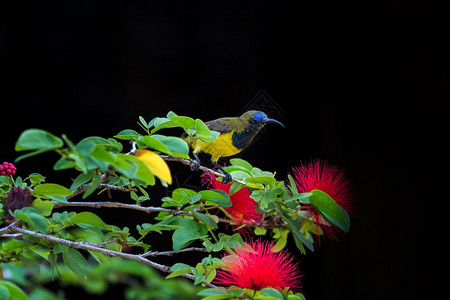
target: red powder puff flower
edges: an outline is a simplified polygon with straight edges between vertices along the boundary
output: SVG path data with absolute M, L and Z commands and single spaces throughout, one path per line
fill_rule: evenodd
M 262 218 L 262 214 L 256 212 L 255 205 L 258 205 L 258 203 L 250 197 L 250 194 L 247 188 L 244 187 L 229 196 L 232 204 L 232 207 L 223 207 L 226 212 L 231 216 L 232 220 L 236 221 L 239 223 L 252 223 L 260 221 Z M 229 194 L 231 183 L 224 184 L 216 180 L 212 174 L 205 173 L 203 176 L 204 183 L 207 183 L 212 189 L 216 189 L 221 190 Z
M 333 200 L 351 216 L 353 212 L 353 204 L 354 196 L 352 186 L 344 171 L 339 168 L 321 160 L 316 160 L 304 165 L 304 164 L 293 168 L 293 177 L 299 192 L 306 193 L 316 189 L 324 192 L 330 196 Z M 305 220 L 310 220 L 310 223 L 305 225 L 309 227 L 310 231 L 316 233 L 323 232 L 323 234 L 333 240 L 337 239 L 338 228 L 327 222 L 321 214 L 311 205 L 305 205 L 302 210 L 306 212 L 304 216 Z
M 300 280 L 301 274 L 298 268 L 298 265 L 293 262 L 293 258 L 289 253 L 284 250 L 279 252 L 272 252 L 273 241 L 272 243 L 257 241 L 247 245 L 239 246 L 227 256 L 224 257 L 221 268 L 217 272 L 215 283 L 228 287 L 233 286 L 239 288 L 245 288 L 255 290 L 259 290 L 270 287 L 280 290 L 288 288 L 295 292 L 299 291 L 301 287 Z

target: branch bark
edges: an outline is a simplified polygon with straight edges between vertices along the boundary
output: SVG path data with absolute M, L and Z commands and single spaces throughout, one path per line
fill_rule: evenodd
M 100 208 L 104 207 L 115 208 L 122 208 L 135 210 L 142 211 L 146 213 L 161 212 L 166 212 L 175 215 L 191 215 L 192 213 L 190 212 L 164 208 L 160 207 L 146 207 L 136 204 L 129 204 L 117 202 L 70 202 L 66 203 L 56 202 L 54 204 L 54 208 L 67 207 L 85 207 Z
M 192 247 L 191 248 L 187 248 L 175 251 L 149 251 L 145 253 L 140 255 L 141 257 L 145 257 L 152 256 L 150 257 L 161 256 L 172 256 L 176 254 L 194 251 L 202 252 L 206 252 L 208 251 L 204 248 L 200 248 Z
M 41 239 L 47 241 L 64 245 L 71 248 L 80 249 L 84 250 L 97 252 L 105 255 L 111 257 L 119 257 L 132 260 L 137 261 L 152 267 L 166 273 L 173 273 L 168 266 L 162 265 L 149 260 L 143 255 L 137 255 L 109 250 L 104 248 L 103 249 L 104 245 L 94 246 L 96 245 L 84 242 L 76 242 L 67 240 L 50 235 L 47 235 L 32 231 L 16 226 L 15 222 L 0 230 L 0 235 L 8 233 L 21 233 L 21 234 Z M 191 280 L 195 280 L 194 276 L 190 274 L 184 274 L 179 276 L 187 278 Z M 213 288 L 218 287 L 213 284 L 205 281 L 201 282 L 207 286 Z M 146 256 L 151 256 L 150 254 Z
M 110 190 L 116 190 L 120 191 L 127 192 L 135 191 L 136 190 L 131 188 L 125 187 L 121 187 L 108 184 L 104 183 L 100 183 L 98 187 L 99 188 L 106 188 Z M 68 200 L 86 191 L 90 185 L 90 183 L 86 183 L 88 184 L 84 184 L 72 191 L 72 195 L 66 196 L 66 200 Z M 104 175 L 107 174 L 109 173 L 105 173 Z
M 177 161 L 189 166 L 193 166 L 197 164 L 194 160 L 177 157 L 169 155 L 160 155 L 160 157 L 167 161 Z M 200 165 L 198 170 L 202 170 L 204 172 L 212 174 L 216 176 L 225 178 L 227 176 L 222 173 L 218 172 L 214 170 Z M 239 183 L 243 185 L 247 184 L 246 183 L 240 180 L 236 179 L 232 177 L 231 180 L 233 182 Z

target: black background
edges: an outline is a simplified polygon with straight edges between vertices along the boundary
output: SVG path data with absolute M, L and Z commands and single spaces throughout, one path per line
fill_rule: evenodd
M 277 109 L 278 118 L 287 127 L 269 126 L 242 156 L 262 169 L 276 171 L 280 180 L 300 161 L 321 158 L 342 166 L 350 173 L 357 190 L 357 215 L 348 234 L 337 243 L 326 243 L 313 253 L 298 257 L 302 266 L 304 293 L 309 299 L 432 299 L 448 275 L 439 271 L 444 268 L 442 255 L 447 235 L 443 234 L 446 196 L 437 189 L 442 186 L 438 173 L 447 158 L 443 144 L 448 135 L 444 128 L 446 113 L 442 101 L 448 94 L 448 59 L 443 59 L 445 36 L 440 32 L 445 22 L 440 9 L 425 1 L 407 4 L 403 1 L 343 1 L 283 1 L 223 1 L 214 3 L 153 1 L 129 2 L 67 1 L 3 4 L 0 11 L 1 125 L 0 160 L 12 162 L 18 155 L 14 150 L 14 142 L 22 131 L 28 128 L 43 128 L 57 135 L 65 133 L 75 142 L 91 134 L 109 138 L 125 128 L 139 129 L 136 123 L 139 114 L 148 120 L 172 110 L 179 114 L 209 120 L 224 116 L 238 116 L 264 94 Z M 64 175 L 52 173 L 51 166 L 57 158 L 53 153 L 17 162 L 18 173 L 23 176 L 36 171 L 49 177 L 49 181 L 71 184 L 61 179 Z M 112 211 L 108 222 L 127 224 L 126 218 Z

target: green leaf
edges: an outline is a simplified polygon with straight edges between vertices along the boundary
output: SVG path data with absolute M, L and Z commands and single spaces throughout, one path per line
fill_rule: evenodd
M 231 171 L 230 174 L 233 178 L 241 180 L 244 179 L 249 178 L 247 177 L 252 176 L 245 171 L 239 170 L 234 170 L 236 171 Z M 228 172 L 229 170 L 226 168 L 224 169 Z
M 257 226 L 254 230 L 254 234 L 257 235 L 262 235 L 262 236 L 266 235 L 267 231 L 267 229 L 258 227 Z
M 210 130 L 209 129 L 203 121 L 199 119 L 196 119 L 195 122 L 195 129 L 197 133 L 206 136 L 210 136 L 211 134 Z
M 350 227 L 350 220 L 348 215 L 346 211 L 341 207 L 340 206 L 341 211 L 347 221 L 343 222 L 339 220 L 337 220 L 323 213 L 322 213 L 325 219 L 331 223 L 335 225 L 344 231 L 344 232 L 348 232 Z
M 301 233 L 301 229 L 302 223 L 300 220 L 295 220 L 290 216 L 289 211 L 283 209 L 278 203 L 274 202 L 273 203 L 277 212 L 288 225 L 289 228 L 293 235 L 294 239 L 299 247 L 302 243 L 303 244 L 309 249 L 314 252 L 314 249 L 313 242 L 307 238 Z M 301 248 L 300 250 L 303 252 Z
M 132 177 L 143 181 L 148 184 L 153 185 L 155 184 L 155 180 L 154 176 L 150 170 L 145 163 L 138 158 L 132 155 L 118 154 L 117 156 L 120 160 L 124 160 L 133 164 L 137 167 L 135 171 L 134 170 L 134 168 L 129 170 L 131 170 L 135 172 L 133 173 L 135 174 L 126 172 L 126 169 L 119 169 L 119 171 L 123 173 L 126 176 Z
M 86 157 L 88 157 L 96 145 L 95 142 L 87 139 L 83 139 L 83 140 L 79 142 L 76 146 L 77 151 L 83 156 Z
M 203 141 L 207 143 L 211 143 L 211 142 L 215 141 L 220 134 L 220 132 L 212 130 L 211 129 L 211 134 L 207 136 L 198 133 L 197 132 L 196 137 Z
M 230 163 L 234 166 L 239 166 L 249 171 L 250 172 L 252 171 L 253 167 L 251 164 L 244 160 L 239 158 L 232 158 L 231 160 L 230 158 Z
M 193 267 L 189 265 L 182 263 L 176 263 L 169 269 L 173 272 L 178 271 L 182 269 L 190 269 L 190 271 Z
M 9 292 L 8 288 L 4 287 L 6 286 L 0 284 L 0 299 L 9 299 Z
M 236 297 L 231 293 L 223 294 L 222 293 L 220 294 L 212 295 L 201 299 L 204 300 L 213 300 L 228 299 Z M 236 299 L 238 298 L 234 298 Z
M 216 276 L 217 274 L 217 273 L 216 269 L 212 268 L 213 267 L 208 266 L 206 270 L 206 278 L 204 280 L 207 282 L 212 282 Z
M 261 288 L 261 293 L 266 296 L 271 297 L 275 299 L 279 299 L 284 300 L 284 296 L 278 291 L 276 289 L 270 288 L 263 288 L 262 290 Z
M 271 250 L 274 252 L 278 252 L 282 250 L 286 246 L 287 242 L 288 235 L 289 231 L 285 230 L 278 229 L 277 235 L 273 237 L 276 238 L 277 238 L 277 240 L 275 244 L 273 246 Z M 275 229 L 274 230 L 275 232 Z
M 288 203 L 295 200 L 299 200 L 299 202 L 305 204 L 309 204 L 310 202 L 308 198 L 308 197 L 312 195 L 312 193 L 299 193 L 290 197 L 283 202 Z
M 293 295 L 288 295 L 287 298 L 289 300 L 306 300 L 305 296 L 304 295 L 300 293 L 297 293 Z
M 186 274 L 191 273 L 192 273 L 192 267 L 188 267 L 190 268 L 180 269 L 178 270 L 173 272 L 164 278 L 167 279 L 173 278 L 175 277 Z
M 151 130 L 151 132 L 152 134 L 161 129 L 175 127 L 179 126 L 174 122 L 167 118 L 155 118 L 154 121 L 153 125 L 156 127 Z
M 41 233 L 46 234 L 48 229 L 47 220 L 46 218 L 41 215 L 38 211 L 33 208 L 29 207 L 26 207 L 19 210 L 14 211 L 14 214 L 16 218 L 20 219 L 24 222 L 27 223 L 31 230 L 40 232 Z
M 184 158 L 189 158 L 188 153 L 189 155 L 189 147 L 187 143 L 182 138 L 155 134 L 151 136 L 162 143 L 168 148 L 172 155 Z
M 186 116 L 174 116 L 169 119 L 176 124 L 184 129 L 189 129 L 193 128 L 195 123 L 194 119 L 191 118 Z
M 93 251 L 88 251 L 91 256 L 92 254 L 92 256 L 99 264 L 103 264 L 110 265 L 110 262 L 108 257 L 101 253 L 100 253 Z
M 180 228 L 176 230 L 175 230 L 172 237 L 173 246 L 173 250 L 179 250 L 184 248 L 190 244 L 195 240 L 207 236 L 205 236 L 201 234 L 197 231 L 189 228 Z
M 36 185 L 40 184 L 45 181 L 45 177 L 37 173 L 33 173 L 28 176 L 32 185 Z
M 55 164 L 53 167 L 53 170 L 62 170 L 72 168 L 76 166 L 76 164 L 74 161 L 65 159 L 66 158 L 61 157 Z
M 172 151 L 162 142 L 153 136 L 144 136 L 142 140 L 146 145 L 153 149 L 167 154 L 172 155 Z
M 210 288 L 202 290 L 201 291 L 197 293 L 197 295 L 202 296 L 210 296 L 219 294 L 228 293 L 227 289 L 218 287 L 220 288 Z
M 243 185 L 239 183 L 235 182 L 233 182 L 230 187 L 229 194 L 230 195 L 232 195 L 243 187 Z
M 34 194 L 36 194 L 46 196 L 52 196 L 63 197 L 67 196 L 72 195 L 71 191 L 65 187 L 57 184 L 49 183 L 45 183 L 35 187 Z
M 106 150 L 104 145 L 96 145 L 90 154 L 90 157 L 103 162 L 110 164 L 114 163 L 115 161 L 114 155 L 110 152 Z
M 183 204 L 188 203 L 192 196 L 193 197 L 197 195 L 197 193 L 196 192 L 190 189 L 182 188 L 176 188 L 172 193 L 172 197 L 176 202 L 177 200 L 178 205 L 182 205 Z
M 264 190 L 254 190 L 251 195 L 251 198 L 258 202 L 262 208 L 267 208 L 269 203 L 271 203 L 275 202 L 277 198 L 277 194 L 276 192 L 272 190 L 268 191 Z
M 171 111 L 169 111 L 166 116 L 166 118 L 170 118 L 169 119 L 173 117 L 178 116 L 175 112 Z
M 53 248 L 53 253 L 56 254 L 63 253 L 67 251 L 68 251 L 69 247 L 65 245 L 59 244 L 55 244 L 55 246 Z
M 193 267 L 183 263 L 176 263 L 169 269 L 173 272 L 164 279 L 169 279 L 175 277 L 185 274 L 192 273 Z
M 345 224 L 349 224 L 350 222 L 347 215 L 343 213 L 341 208 L 329 195 L 324 192 L 320 190 L 311 190 L 312 195 L 309 198 L 309 200 L 314 207 L 325 216 L 327 216 L 330 218 L 330 222 L 336 220 Z
M 239 246 L 244 244 L 244 242 L 242 238 L 239 233 L 236 233 L 231 236 L 219 234 L 220 240 L 220 242 L 224 244 L 227 248 L 235 248 Z
M 296 185 L 295 181 L 291 175 L 288 175 L 288 177 L 290 184 L 288 186 L 292 194 L 295 195 L 299 193 Z
M 268 184 L 272 184 L 276 182 L 276 180 L 274 177 L 266 176 L 256 176 L 252 177 L 249 177 L 245 178 L 246 183 L 247 182 L 254 183 Z
M 83 142 L 90 142 L 97 145 L 102 145 L 115 148 L 117 146 L 116 143 L 111 143 L 111 141 L 102 137 L 96 136 L 90 136 L 81 140 L 80 143 Z
M 208 215 L 201 213 L 200 213 L 193 211 L 193 215 L 200 221 L 205 224 L 208 228 L 218 228 L 218 226 L 214 219 Z
M 139 120 L 144 127 L 148 129 L 149 127 L 147 122 L 144 117 L 140 116 L 139 115 Z
M 62 253 L 63 260 L 64 262 L 70 270 L 79 275 L 85 278 L 86 278 L 90 271 L 91 271 L 91 267 L 87 261 L 84 257 L 79 251 L 75 249 L 69 248 L 68 250 Z
M 32 206 L 35 209 L 42 215 L 45 216 L 50 216 L 53 209 L 54 202 L 52 201 L 45 201 L 38 198 L 33 201 Z
M 82 198 L 84 199 L 94 192 L 98 187 L 101 182 L 101 178 L 102 174 L 101 173 L 97 173 L 93 178 L 89 186 L 83 194 Z
M 42 153 L 46 152 L 53 149 L 42 149 L 34 151 L 33 151 L 26 154 L 20 156 L 15 159 L 14 162 L 16 162 L 16 163 L 23 159 L 37 155 L 41 154 Z
M 70 220 L 72 223 L 77 224 L 88 224 L 97 227 L 101 228 L 105 226 L 105 224 L 103 220 L 99 217 L 93 213 L 89 212 L 82 212 L 73 216 Z
M 202 196 L 202 199 L 208 200 L 217 204 L 224 207 L 231 207 L 232 204 L 228 194 L 225 192 L 221 190 L 214 189 L 212 190 L 203 190 L 198 193 Z
M 1 280 L 0 283 L 1 290 L 3 291 L 3 295 L 5 295 L 5 289 L 7 289 L 7 291 L 8 297 L 3 299 L 20 300 L 29 300 L 29 298 L 22 289 L 15 284 L 9 281 L 5 280 Z M 2 296 L 1 292 L 0 296 Z
M 127 140 L 138 139 L 140 135 L 139 133 L 133 130 L 129 129 L 124 129 L 126 130 L 123 130 L 113 137 L 118 139 Z
M 194 285 L 197 285 L 201 283 L 206 277 L 204 274 L 198 274 L 200 275 L 195 276 Z
M 67 199 L 65 197 L 57 196 L 53 196 L 45 195 L 47 196 L 42 196 L 51 200 L 52 200 L 63 203 L 68 203 Z
M 17 141 L 15 147 L 15 151 L 34 150 L 49 150 L 61 147 L 63 146 L 63 141 L 59 138 L 48 132 L 44 130 L 38 129 L 28 129 L 22 132 Z
M 76 189 L 82 185 L 88 182 L 93 178 L 94 174 L 95 174 L 93 170 L 89 170 L 88 172 L 79 174 L 75 179 L 69 189 L 72 191 Z

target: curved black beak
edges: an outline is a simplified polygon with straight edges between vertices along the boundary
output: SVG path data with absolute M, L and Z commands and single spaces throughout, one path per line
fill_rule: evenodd
M 264 121 L 266 123 L 272 123 L 282 125 L 280 126 L 285 127 L 282 123 L 277 120 L 269 118 L 265 118 Z

